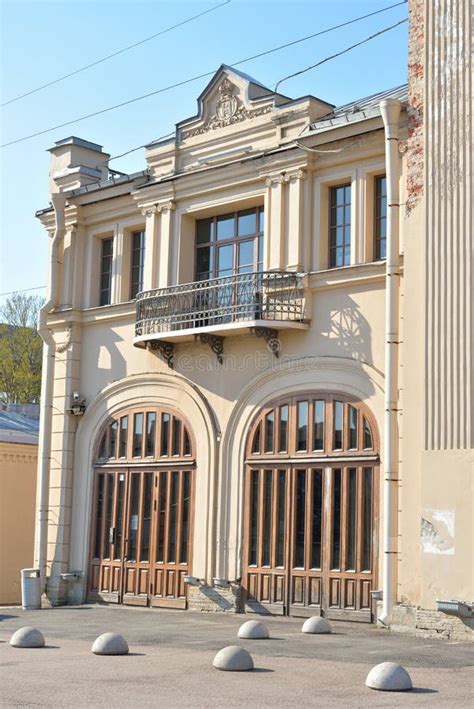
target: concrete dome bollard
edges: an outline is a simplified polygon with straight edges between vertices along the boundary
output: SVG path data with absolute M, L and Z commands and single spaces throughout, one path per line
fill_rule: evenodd
M 413 687 L 410 676 L 404 667 L 396 663 L 390 662 L 383 662 L 373 667 L 366 678 L 366 686 L 372 689 L 383 691 L 404 691 L 411 690 Z
M 268 639 L 270 636 L 269 630 L 265 624 L 259 621 L 253 620 L 249 620 L 240 626 L 238 633 L 238 637 L 244 639 Z
M 254 669 L 254 664 L 251 656 L 247 650 L 238 646 L 228 646 L 219 651 L 216 655 L 213 662 L 213 666 L 217 669 L 224 671 L 238 672 L 239 671 L 249 671 Z
M 93 644 L 91 651 L 97 655 L 121 655 L 128 654 L 129 650 L 128 644 L 121 634 L 114 633 L 104 633 L 97 638 Z
M 313 616 L 305 621 L 302 627 L 302 632 L 309 634 L 327 634 L 332 633 L 332 628 L 329 622 L 324 618 L 320 616 Z
M 13 634 L 10 640 L 10 645 L 19 648 L 41 648 L 45 646 L 45 641 L 43 635 L 38 629 L 31 627 L 22 627 Z

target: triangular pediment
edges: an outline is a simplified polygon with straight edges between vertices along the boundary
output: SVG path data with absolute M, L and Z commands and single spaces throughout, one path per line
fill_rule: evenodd
M 237 124 L 264 114 L 270 113 L 275 104 L 279 105 L 291 101 L 287 97 L 277 94 L 249 76 L 226 65 L 222 65 L 198 98 L 198 115 L 178 123 L 177 127 L 181 140 L 195 137 L 216 129 Z

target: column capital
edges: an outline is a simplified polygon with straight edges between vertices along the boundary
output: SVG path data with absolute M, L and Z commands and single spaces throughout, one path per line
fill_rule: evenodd
M 157 212 L 164 213 L 168 212 L 169 211 L 174 211 L 176 208 L 176 204 L 173 200 L 169 200 L 169 201 L 157 204 L 156 206 Z
M 142 216 L 148 217 L 157 212 L 158 211 L 157 206 L 158 205 L 152 205 L 141 208 L 141 212 Z

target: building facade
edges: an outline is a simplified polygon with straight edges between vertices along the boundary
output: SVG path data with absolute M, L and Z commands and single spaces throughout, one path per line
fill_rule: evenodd
M 101 146 L 73 137 L 57 142 L 51 150 L 50 186 L 52 206 L 37 213 L 50 236 L 50 288 L 39 326 L 45 342 L 36 552 L 51 604 L 100 600 L 128 604 L 214 610 L 312 615 L 409 626 L 416 605 L 434 613 L 438 598 L 472 599 L 467 494 L 443 478 L 444 462 L 430 485 L 424 426 L 430 418 L 419 406 L 431 379 L 423 383 L 426 313 L 433 303 L 419 290 L 428 260 L 423 249 L 425 196 L 415 191 L 413 83 L 337 108 L 313 95 L 291 100 L 224 64 L 198 98 L 198 114 L 177 124 L 174 137 L 147 145 L 145 171 L 131 175 L 114 173 Z M 458 437 L 444 457 L 456 464 L 460 485 L 467 485 L 471 443 Z M 442 425 L 437 413 L 432 430 Z M 457 571 L 444 574 L 450 563 Z

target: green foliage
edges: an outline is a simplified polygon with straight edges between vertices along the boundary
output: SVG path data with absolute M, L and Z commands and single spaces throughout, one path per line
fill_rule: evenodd
M 12 295 L 0 309 L 0 317 L 3 322 L 0 325 L 0 399 L 6 403 L 39 403 L 41 385 L 42 341 L 37 331 L 37 319 L 39 310 L 43 302 L 43 298 L 16 293 Z

